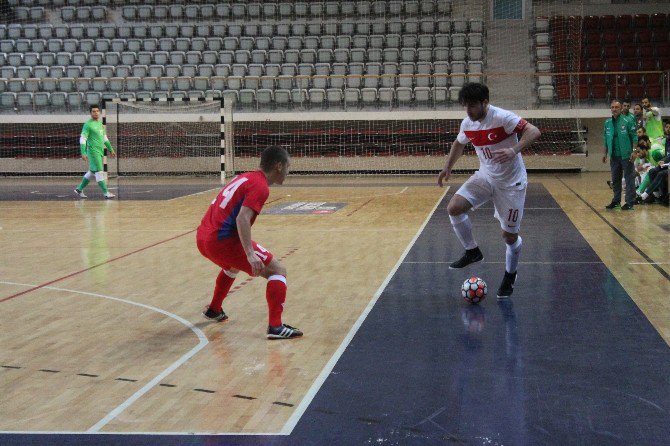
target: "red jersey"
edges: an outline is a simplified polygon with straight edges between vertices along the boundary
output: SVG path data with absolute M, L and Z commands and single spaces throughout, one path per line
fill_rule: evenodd
M 247 206 L 257 213 L 251 219 L 252 226 L 257 216 L 261 211 L 263 206 L 269 195 L 269 189 L 265 174 L 260 170 L 256 171 L 245 173 L 237 176 L 226 185 L 212 202 L 204 216 L 198 229 L 199 234 L 211 237 L 215 235 L 218 240 L 233 237 L 238 237 L 236 221 L 242 206 Z

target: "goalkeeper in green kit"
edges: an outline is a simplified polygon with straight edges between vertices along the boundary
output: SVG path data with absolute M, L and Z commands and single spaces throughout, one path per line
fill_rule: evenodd
M 94 178 L 103 192 L 105 198 L 110 199 L 116 196 L 109 192 L 105 181 L 105 173 L 103 169 L 103 165 L 104 147 L 108 149 L 111 156 L 115 156 L 115 152 L 107 137 L 102 123 L 98 120 L 100 116 L 100 108 L 96 105 L 90 105 L 90 114 L 91 118 L 83 126 L 80 138 L 80 148 L 82 159 L 89 162 L 89 170 L 85 173 L 81 182 L 73 191 L 81 198 L 87 198 L 83 191 L 90 181 Z

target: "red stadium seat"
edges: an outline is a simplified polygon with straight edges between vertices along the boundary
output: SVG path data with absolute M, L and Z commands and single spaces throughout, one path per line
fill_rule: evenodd
M 590 59 L 587 61 L 587 65 L 586 67 L 587 71 L 597 72 L 600 71 L 605 71 L 605 66 L 604 62 L 602 58 L 599 58 L 595 59 Z
M 603 74 L 593 74 L 589 76 L 589 80 L 590 84 L 594 85 L 598 85 L 605 86 L 607 82 L 607 75 Z
M 623 74 L 619 74 L 611 73 L 606 75 L 607 80 L 607 84 L 611 87 L 620 86 L 624 85 L 624 82 L 625 78 Z
M 609 97 L 621 98 L 622 97 L 626 96 L 626 87 L 622 84 L 612 84 L 608 86 L 608 91 Z
M 591 97 L 594 99 L 604 99 L 608 98 L 608 90 L 606 86 L 604 85 L 592 85 L 591 90 Z
M 644 75 L 645 85 L 660 85 L 661 81 L 661 74 L 659 73 L 649 73 Z
M 602 47 L 602 54 L 604 58 L 614 58 L 619 56 L 619 47 L 616 45 L 609 45 Z
M 623 64 L 621 60 L 619 59 L 608 59 L 607 62 L 607 70 L 610 71 L 623 71 Z
M 643 58 L 653 58 L 654 56 L 654 47 L 650 45 L 643 45 L 645 46 L 640 46 L 638 49 L 638 57 Z
M 650 20 L 650 24 L 651 28 L 656 29 L 665 27 L 666 19 L 666 14 L 662 13 L 656 13 L 651 16 Z
M 556 90 L 557 99 L 561 100 L 570 99 L 570 87 L 569 80 L 568 76 L 555 76 Z
M 639 44 L 646 44 L 651 42 L 652 37 L 652 33 L 650 30 L 646 29 L 641 29 L 637 31 L 636 42 Z
M 670 70 L 670 58 L 662 58 L 660 59 L 659 60 L 659 68 L 664 71 L 666 70 Z
M 615 25 L 616 29 L 622 30 L 625 29 L 629 29 L 632 25 L 632 16 L 628 14 L 624 14 L 626 15 L 621 15 L 617 16 Z
M 638 51 L 638 46 L 634 44 L 630 43 L 632 44 L 625 44 L 620 47 L 621 53 L 622 54 L 620 54 L 622 58 L 630 58 L 637 57 Z M 619 48 L 619 46 L 615 46 L 615 48 Z
M 632 26 L 637 29 L 647 28 L 649 25 L 649 15 L 645 14 L 637 14 L 633 16 L 633 21 Z
M 644 83 L 643 75 L 639 73 L 632 73 L 625 75 L 624 83 L 627 85 L 643 85 Z
M 588 84 L 579 84 L 577 90 L 577 95 L 579 99 L 586 100 L 590 99 L 590 89 Z
M 621 70 L 626 71 L 637 71 L 639 68 L 639 59 L 637 58 L 633 58 L 629 59 L 622 59 L 620 60 L 621 66 Z M 610 64 L 608 60 L 608 69 L 610 66 Z M 610 70 L 614 71 L 616 70 L 612 69 Z
M 627 88 L 627 97 L 639 99 L 643 97 L 644 95 L 644 87 L 645 86 L 636 84 L 634 85 L 628 85 Z
M 655 59 L 641 59 L 639 63 L 639 69 L 642 71 L 654 71 L 658 69 L 657 63 Z
M 587 44 L 584 48 L 584 57 L 588 59 L 601 58 L 603 49 L 600 45 L 596 44 L 595 45 L 591 44 Z M 605 47 L 606 55 L 607 58 L 607 49 L 611 50 L 618 51 L 618 47 L 614 46 L 612 47 Z M 611 57 L 615 57 L 614 53 Z
M 663 29 L 659 29 L 652 32 L 651 42 L 656 43 L 667 42 L 668 40 L 668 31 Z
M 620 45 L 631 44 L 635 43 L 635 32 L 630 30 L 621 30 L 618 34 L 618 42 Z
M 554 62 L 555 72 L 559 73 L 568 71 L 568 64 L 566 60 L 564 59 L 560 59 L 562 60 L 557 60 Z
M 606 45 L 609 44 L 615 44 L 617 43 L 618 35 L 616 31 L 612 30 L 607 30 L 602 33 L 602 44 Z
M 661 96 L 661 92 L 662 90 L 660 85 L 650 85 L 652 84 L 646 86 L 646 96 L 649 96 L 650 100 L 652 98 L 660 98 Z
M 655 56 L 658 58 L 666 58 L 670 57 L 670 44 L 661 44 L 655 46 Z
M 584 33 L 584 42 L 588 45 L 593 45 L 600 44 L 601 40 L 601 32 L 597 30 L 589 30 Z
M 602 29 L 604 30 L 615 29 L 616 27 L 616 20 L 615 16 L 611 15 L 604 15 L 600 17 L 600 24 Z
M 561 31 L 565 29 L 565 25 L 566 19 L 564 16 L 554 16 L 550 18 L 550 32 L 555 31 Z
M 583 22 L 583 29 L 588 31 L 589 30 L 600 30 L 600 17 L 591 15 L 589 16 L 584 17 Z

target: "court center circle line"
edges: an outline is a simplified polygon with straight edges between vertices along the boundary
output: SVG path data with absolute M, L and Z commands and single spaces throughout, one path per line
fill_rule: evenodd
M 209 343 L 209 342 L 204 332 L 182 317 L 156 307 L 131 301 L 126 299 L 94 293 L 49 286 L 46 286 L 42 289 L 47 289 L 67 292 L 106 299 L 136 306 L 165 315 L 175 320 L 188 327 L 199 338 L 199 343 L 156 376 L 122 403 L 111 411 L 94 425 L 86 431 L 92 433 L 98 432 L 103 427 L 129 407 L 141 397 L 158 384 L 166 377 L 196 354 Z M 4 281 L 0 281 L 1 284 L 30 287 L 34 287 L 36 285 Z

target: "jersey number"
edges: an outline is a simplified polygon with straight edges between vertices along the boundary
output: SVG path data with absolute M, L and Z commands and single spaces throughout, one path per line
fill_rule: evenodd
M 486 147 L 482 149 L 483 155 L 485 159 L 492 159 L 492 156 L 491 151 L 489 147 Z
M 224 197 L 219 206 L 220 208 L 224 209 L 230 201 L 232 197 L 236 191 L 242 184 L 249 179 L 245 177 L 243 177 L 233 181 L 226 186 L 222 192 L 222 196 Z
M 508 221 L 512 222 L 516 222 L 518 218 L 519 210 L 517 209 L 509 209 L 508 220 Z

